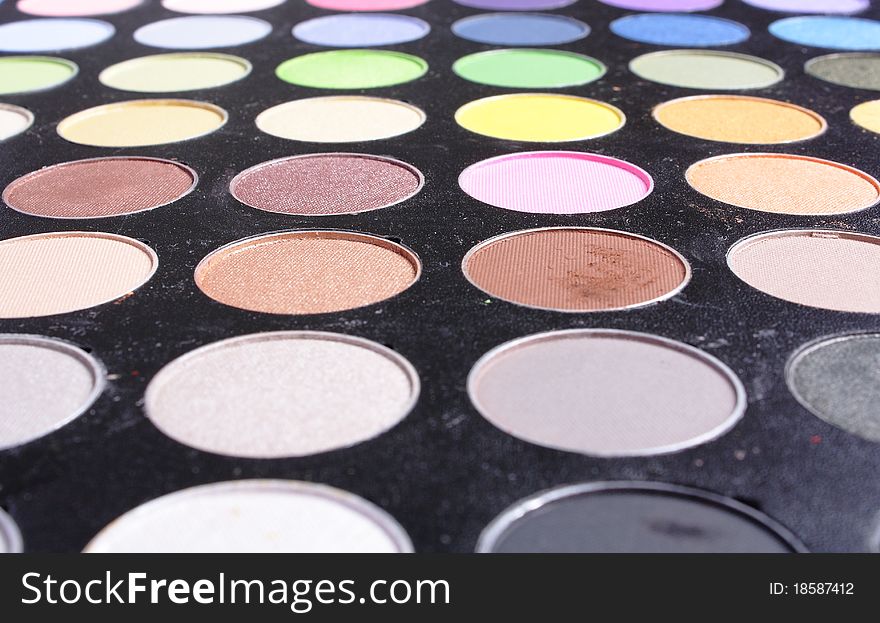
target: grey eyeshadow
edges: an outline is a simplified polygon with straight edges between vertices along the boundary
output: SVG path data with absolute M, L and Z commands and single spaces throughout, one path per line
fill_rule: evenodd
M 499 553 L 783 553 L 794 551 L 785 540 L 766 526 L 746 515 L 712 502 L 684 496 L 652 491 L 602 491 L 578 494 L 558 499 L 526 513 L 501 533 L 492 551 Z
M 796 354 L 789 365 L 788 378 L 789 387 L 797 399 L 817 417 L 832 425 L 871 441 L 880 442 L 880 375 L 880 334 L 863 334 L 830 339 L 810 346 Z
M 821 79 L 834 84 L 855 88 L 880 91 L 880 54 L 860 53 L 852 54 L 834 54 L 816 58 L 807 63 L 806 68 L 807 73 Z

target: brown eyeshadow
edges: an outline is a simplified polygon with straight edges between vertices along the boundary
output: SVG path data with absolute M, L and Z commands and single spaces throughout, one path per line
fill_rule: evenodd
M 408 164 L 389 158 L 359 154 L 316 154 L 288 158 L 263 163 L 241 173 L 231 183 L 230 190 L 234 197 L 248 206 L 271 212 L 299 215 L 327 215 L 356 213 L 385 208 L 410 198 L 421 189 L 423 182 L 422 173 Z
M 195 273 L 196 284 L 208 296 L 224 304 L 243 309 L 268 313 L 293 315 L 336 312 L 374 304 L 392 297 L 409 288 L 420 276 L 420 262 L 415 254 L 402 246 L 374 236 L 340 231 L 289 231 L 250 238 L 230 244 L 208 255 L 198 266 Z
M 491 239 L 474 248 L 465 259 L 463 270 L 472 283 L 492 296 L 526 306 L 560 311 L 583 312 L 619 309 L 646 304 L 671 296 L 685 285 L 690 275 L 689 265 L 675 251 L 654 241 L 623 232 L 585 228 L 560 228 L 524 231 Z
M 171 161 L 147 158 L 124 157 L 92 159 L 63 163 L 32 172 L 12 182 L 3 193 L 3 201 L 17 211 L 32 215 L 53 218 L 96 218 L 117 216 L 149 210 L 174 202 L 189 193 L 195 185 L 197 175 L 186 166 Z

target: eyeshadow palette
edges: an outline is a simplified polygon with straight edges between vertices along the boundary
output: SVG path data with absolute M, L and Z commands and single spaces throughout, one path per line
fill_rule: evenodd
M 880 548 L 880 180 L 880 9 L 863 0 L 4 0 L 0 7 L 0 551 L 57 552 L 256 551 L 415 552 L 865 552 Z

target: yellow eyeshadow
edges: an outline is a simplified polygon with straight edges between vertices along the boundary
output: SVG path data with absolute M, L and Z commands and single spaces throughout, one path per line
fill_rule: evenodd
M 251 72 L 251 64 L 245 59 L 230 55 L 215 53 L 172 53 L 141 57 L 129 60 L 110 66 L 100 74 L 99 79 L 104 85 L 121 90 L 148 93 L 179 92 L 218 87 L 232 83 L 245 77 Z
M 857 105 L 851 110 L 850 117 L 854 123 L 868 130 L 876 133 L 880 133 L 880 100 L 874 100 Z
M 595 100 L 567 95 L 522 93 L 485 98 L 471 102 L 461 107 L 456 113 L 455 118 L 458 124 L 471 132 L 500 139 L 534 142 L 563 142 L 590 139 L 609 134 L 621 128 L 625 122 L 625 115 L 614 106 Z

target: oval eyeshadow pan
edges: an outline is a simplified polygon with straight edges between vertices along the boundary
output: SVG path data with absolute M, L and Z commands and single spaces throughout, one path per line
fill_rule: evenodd
M 0 510 L 0 554 L 4 554 L 19 553 L 23 551 L 23 542 L 21 533 L 14 521 L 1 507 Z
M 41 18 L 10 22 L 0 25 L 0 52 L 25 53 L 25 54 L 55 51 L 81 49 L 102 43 L 113 37 L 116 31 L 112 24 L 101 20 L 82 18 Z
M 771 296 L 793 303 L 842 312 L 880 313 L 880 290 L 876 286 L 876 275 L 880 274 L 880 238 L 866 234 L 832 230 L 807 230 L 791 229 L 766 232 L 747 237 L 732 246 L 727 255 L 728 266 L 734 274 L 749 285 Z
M 230 184 L 230 191 L 236 199 L 249 206 L 265 211 L 296 215 L 321 216 L 360 213 L 389 207 L 409 199 L 419 192 L 424 183 L 423 174 L 409 164 L 390 158 L 361 154 L 330 153 L 295 156 L 259 164 L 237 175 Z
M 406 15 L 378 13 L 355 13 L 323 16 L 301 22 L 294 27 L 292 33 L 296 39 L 314 45 L 347 48 L 397 45 L 418 40 L 428 35 L 431 29 L 430 24 L 421 19 Z
M 535 13 L 489 13 L 469 16 L 454 22 L 451 27 L 453 34 L 463 39 L 491 45 L 510 46 L 551 46 L 569 43 L 585 38 L 590 32 L 590 27 L 585 23 L 571 17 L 553 14 Z
M 265 38 L 272 32 L 272 25 L 268 22 L 254 17 L 238 15 L 195 15 L 197 16 L 176 17 L 155 22 L 142 26 L 135 31 L 134 38 L 136 42 L 146 46 L 169 49 L 194 50 L 240 46 Z
M 423 76 L 428 70 L 427 62 L 416 56 L 390 50 L 360 49 L 349 49 L 310 53 L 290 59 L 280 64 L 276 70 L 277 77 L 283 81 L 298 86 L 325 89 L 364 89 L 386 87 L 413 81 Z
M 528 11 L 551 10 L 567 7 L 578 1 L 576 0 L 454 0 L 454 2 L 460 5 L 472 8 L 491 11 Z
M 143 4 L 144 0 L 18 0 L 16 8 L 23 13 L 46 17 L 81 17 L 122 13 L 138 7 Z
M 459 184 L 463 191 L 472 197 L 487 204 L 509 210 L 542 214 L 580 214 L 606 211 L 631 205 L 650 195 L 654 186 L 653 179 L 646 171 L 630 163 L 603 155 L 568 151 L 538 151 L 517 153 L 495 157 L 473 164 L 463 171 L 459 178 Z
M 453 71 L 462 78 L 476 83 L 511 88 L 536 89 L 562 88 L 586 84 L 599 79 L 607 72 L 606 67 L 599 61 L 590 57 L 568 51 L 541 49 L 501 49 L 467 55 L 457 60 L 453 66 Z
M 412 551 L 411 541 L 401 526 L 386 512 L 354 494 L 324 485 L 288 480 L 241 480 L 203 485 L 175 492 L 152 500 L 122 515 L 100 531 L 84 549 L 85 553 L 407 553 Z
M 496 298 L 534 308 L 570 312 L 584 312 L 618 310 L 646 305 L 666 299 L 683 289 L 690 277 L 690 266 L 676 251 L 655 241 L 625 232 L 590 228 L 552 228 L 521 231 L 502 235 L 482 243 L 468 253 L 463 262 L 463 271 L 472 284 Z
M 284 4 L 286 0 L 162 0 L 162 6 L 167 9 L 181 13 L 196 14 L 217 14 L 248 13 L 271 9 Z
M 875 133 L 880 133 L 880 99 L 862 103 L 854 107 L 850 112 L 850 119 L 857 125 L 865 129 Z
M 47 90 L 60 86 L 74 78 L 78 73 L 79 69 L 77 65 L 71 61 L 62 58 L 35 56 L 13 56 L 11 57 L 0 57 L 0 95 L 27 93 Z
M 739 95 L 700 95 L 671 100 L 654 108 L 653 116 L 661 125 L 676 133 L 711 141 L 746 144 L 781 144 L 807 140 L 823 134 L 828 126 L 825 119 L 811 110 L 782 101 Z
M 307 4 L 324 9 L 336 11 L 399 11 L 414 8 L 425 4 L 430 0 L 306 0 Z
M 145 56 L 128 60 L 111 66 L 102 71 L 99 77 L 101 83 L 112 88 L 141 93 L 155 93 L 180 92 L 219 87 L 238 81 L 248 76 L 252 69 L 251 63 L 245 59 L 231 55 L 203 52 L 194 53 L 175 53 Z
M 681 12 L 706 11 L 720 7 L 725 0 L 598 0 L 602 3 L 617 8 L 636 11 Z
M 637 76 L 657 83 L 684 88 L 707 90 L 740 90 L 766 88 L 781 81 L 784 77 L 783 69 L 770 61 L 749 55 L 711 50 L 670 50 L 650 53 L 637 57 L 630 62 L 629 69 Z
M 24 132 L 30 128 L 34 121 L 34 115 L 28 110 L 24 108 L 7 104 L 0 103 L 0 141 L 4 141 Z
M 863 11 L 869 7 L 871 0 L 742 0 L 746 4 L 770 11 L 790 13 L 818 13 L 831 14 L 835 13 L 850 14 Z
M 87 309 L 116 300 L 132 292 L 147 282 L 157 270 L 158 262 L 155 252 L 148 246 L 134 239 L 114 234 L 94 232 L 60 232 L 32 235 L 0 241 L 0 318 L 26 318 L 47 316 Z
M 745 390 L 733 372 L 717 359 L 691 346 L 654 335 L 606 329 L 575 329 L 533 335 L 509 342 L 485 354 L 472 369 L 468 381 L 468 394 L 479 413 L 496 427 L 518 439 L 545 447 L 601 457 L 645 456 L 673 452 L 711 441 L 729 431 L 744 414 L 746 403 Z
M 68 219 L 103 218 L 148 211 L 171 203 L 189 194 L 197 184 L 197 173 L 187 166 L 173 161 L 141 157 L 110 157 L 75 161 L 53 165 L 26 175 L 12 182 L 3 192 L 3 201 L 14 210 L 35 216 Z
M 104 389 L 106 374 L 102 365 L 90 355 L 70 343 L 55 339 L 30 335 L 0 334 L 0 383 L 3 387 L 3 399 L 0 403 L 0 449 L 12 448 L 46 436 L 86 412 Z
M 624 16 L 612 21 L 609 27 L 614 34 L 628 40 L 655 45 L 682 47 L 711 47 L 736 44 L 746 41 L 750 35 L 748 27 L 737 22 L 713 16 L 701 15 L 656 13 L 643 13 Z
M 837 53 L 813 58 L 805 64 L 805 73 L 830 83 L 853 88 L 880 91 L 880 53 Z
M 255 334 L 217 342 L 188 353 L 164 367 L 151 382 L 145 394 L 145 411 L 150 420 L 164 433 L 179 442 L 198 449 L 229 456 L 263 459 L 306 456 L 352 446 L 376 437 L 398 424 L 411 410 L 419 394 L 419 380 L 414 368 L 394 351 L 364 339 L 333 333 L 291 331 Z
M 256 126 L 265 133 L 285 139 L 319 143 L 341 143 L 380 140 L 408 133 L 422 126 L 427 118 L 424 111 L 410 104 L 398 100 L 354 95 L 342 95 L 300 99 L 277 105 L 262 112 L 256 118 Z
M 847 51 L 863 51 L 880 50 L 880 21 L 845 16 L 823 15 L 810 15 L 784 18 L 770 24 L 768 29 L 771 34 L 784 41 L 797 45 Z
M 195 269 L 196 285 L 208 296 L 221 303 L 242 309 L 266 313 L 293 315 L 339 312 L 378 303 L 404 292 L 420 278 L 421 264 L 415 253 L 398 244 L 370 235 L 351 232 L 326 230 L 297 230 L 264 235 L 231 243 L 209 254 Z
M 666 484 L 645 482 L 595 482 L 558 487 L 520 500 L 502 513 L 485 529 L 478 542 L 477 552 L 489 553 L 788 553 L 805 551 L 804 546 L 786 529 L 765 515 L 732 499 L 698 490 Z
M 700 161 L 687 168 L 686 179 L 695 190 L 711 198 L 731 205 L 764 212 L 810 216 L 853 213 L 868 208 L 880 202 L 880 182 L 866 173 L 845 165 L 812 157 L 786 154 L 751 153 L 719 156 Z

